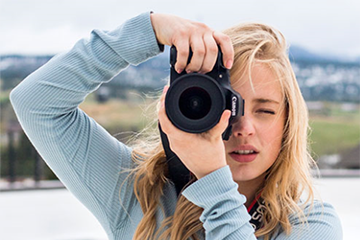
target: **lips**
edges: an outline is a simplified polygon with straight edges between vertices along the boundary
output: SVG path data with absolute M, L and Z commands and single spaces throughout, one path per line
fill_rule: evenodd
M 241 163 L 246 163 L 254 161 L 257 156 L 259 152 L 256 148 L 251 145 L 241 145 L 229 153 L 229 154 L 233 160 L 234 160 Z

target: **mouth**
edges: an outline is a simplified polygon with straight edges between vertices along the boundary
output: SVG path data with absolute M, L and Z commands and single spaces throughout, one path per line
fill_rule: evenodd
M 245 155 L 257 153 L 253 150 L 236 150 L 231 153 L 242 155 Z
M 246 146 L 248 147 L 242 147 L 242 150 L 241 148 L 233 151 L 229 153 L 230 157 L 237 162 L 244 163 L 246 163 L 251 162 L 255 160 L 259 153 L 256 149 L 250 146 Z

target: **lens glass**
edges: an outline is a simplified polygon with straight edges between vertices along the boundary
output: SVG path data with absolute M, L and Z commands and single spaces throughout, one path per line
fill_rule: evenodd
M 199 87 L 192 87 L 187 89 L 181 94 L 181 95 L 179 99 L 179 107 L 182 114 L 186 117 L 193 120 L 196 120 L 204 118 L 209 112 L 211 108 L 211 98 L 207 91 Z

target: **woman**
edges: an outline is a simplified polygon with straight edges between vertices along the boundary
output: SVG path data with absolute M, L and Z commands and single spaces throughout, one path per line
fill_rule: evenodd
M 286 54 L 286 44 L 281 34 L 268 26 L 257 24 L 239 25 L 222 33 L 215 32 L 203 24 L 167 15 L 146 13 L 129 20 L 112 32 L 93 30 L 90 40 L 81 40 L 69 52 L 56 56 L 43 67 L 32 74 L 11 92 L 11 101 L 21 124 L 29 138 L 45 160 L 65 185 L 98 219 L 111 239 L 257 239 L 341 239 L 342 234 L 339 220 L 332 206 L 314 201 L 309 172 L 311 161 L 306 150 L 307 114 L 305 105 Z M 222 141 L 221 134 L 226 129 L 230 111 L 224 111 L 219 122 L 214 128 L 203 134 L 189 134 L 176 129 L 169 121 L 164 110 L 164 102 L 167 86 L 162 94 L 158 117 L 163 130 L 168 136 L 171 148 L 195 177 L 183 191 L 178 200 L 174 185 L 168 180 L 166 158 L 157 132 L 146 144 L 129 147 L 119 142 L 77 107 L 85 97 L 130 64 L 137 64 L 161 52 L 163 45 L 176 45 L 178 52 L 176 71 L 207 73 L 213 68 L 217 54 L 217 44 L 222 48 L 224 65 L 230 69 L 232 86 L 246 101 L 244 117 L 233 126 L 233 131 L 228 141 Z M 191 62 L 187 64 L 189 46 L 193 51 Z M 253 210 L 256 203 L 258 204 L 252 218 L 248 212 Z M 300 195 L 307 192 L 305 201 L 300 200 Z

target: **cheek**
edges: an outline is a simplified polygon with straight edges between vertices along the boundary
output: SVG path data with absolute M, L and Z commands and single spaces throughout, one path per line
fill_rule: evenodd
M 230 152 L 230 146 L 232 145 L 229 144 L 232 139 L 232 137 L 230 137 L 229 140 L 225 141 L 224 139 L 223 142 L 226 154 L 229 150 Z
M 266 151 L 269 155 L 277 157 L 277 156 L 280 151 L 282 145 L 283 133 L 283 126 L 282 122 L 277 124 L 265 126 L 261 129 L 260 128 L 258 132 L 259 140 L 260 140 L 262 145 Z

